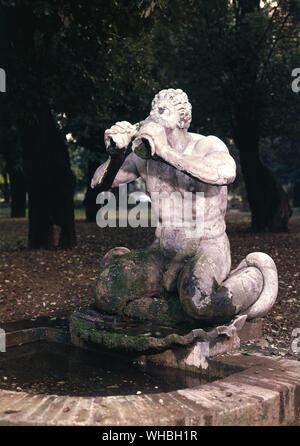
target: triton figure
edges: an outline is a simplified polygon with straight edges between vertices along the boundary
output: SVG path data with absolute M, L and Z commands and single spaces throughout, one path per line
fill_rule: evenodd
M 169 324 L 189 321 L 195 325 L 204 326 L 228 322 L 236 315 L 245 314 L 249 319 L 263 316 L 270 310 L 277 296 L 278 282 L 276 266 L 269 256 L 261 252 L 250 253 L 232 273 L 229 241 L 226 234 L 225 217 L 227 202 L 227 185 L 234 181 L 236 173 L 235 162 L 224 143 L 219 138 L 187 132 L 191 121 L 191 105 L 186 94 L 181 89 L 161 90 L 153 100 L 150 115 L 137 126 L 124 121 L 118 122 L 105 132 L 105 142 L 109 156 L 108 160 L 95 171 L 91 187 L 101 186 L 103 190 L 133 181 L 139 177 L 144 179 L 148 193 L 180 193 L 191 192 L 192 196 L 201 191 L 204 202 L 204 212 L 199 214 L 204 221 L 198 222 L 203 228 L 200 235 L 191 236 L 197 225 L 196 200 L 192 200 L 192 211 L 189 221 L 186 217 L 183 227 L 161 225 L 162 203 L 155 203 L 159 220 L 154 243 L 146 250 L 134 251 L 121 247 L 110 250 L 102 260 L 96 290 L 96 304 L 99 309 L 107 313 L 133 317 L 138 319 Z M 174 218 L 181 219 L 182 206 L 176 206 L 176 198 L 173 207 Z

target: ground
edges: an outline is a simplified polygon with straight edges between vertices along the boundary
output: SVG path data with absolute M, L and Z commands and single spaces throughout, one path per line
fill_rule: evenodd
M 95 282 L 97 275 L 99 261 L 107 250 L 115 246 L 126 246 L 130 248 L 141 248 L 150 244 L 154 236 L 154 228 L 144 228 L 100 229 L 93 223 L 86 223 L 81 217 L 76 220 L 78 243 L 77 247 L 71 250 L 38 250 L 30 251 L 26 249 L 27 223 L 25 219 L 16 219 L 0 218 L 0 328 L 2 323 L 22 319 L 32 319 L 40 316 L 67 317 L 74 310 L 93 303 Z M 300 327 L 300 270 L 299 265 L 300 243 L 300 216 L 296 215 L 291 219 L 290 232 L 278 234 L 254 234 L 250 232 L 250 214 L 246 212 L 230 211 L 227 215 L 227 231 L 231 245 L 233 269 L 250 252 L 261 251 L 270 255 L 276 263 L 279 274 L 279 293 L 277 301 L 272 310 L 264 320 L 264 340 L 242 346 L 246 354 L 258 348 L 264 352 L 300 359 L 300 354 L 293 353 L 290 346 L 293 340 L 292 329 Z

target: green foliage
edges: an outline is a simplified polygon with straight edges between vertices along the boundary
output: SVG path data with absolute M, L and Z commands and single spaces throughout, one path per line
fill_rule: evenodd
M 34 122 L 36 118 L 36 109 L 41 102 L 47 102 L 56 116 L 63 134 L 71 134 L 77 144 L 69 144 L 70 150 L 76 152 L 71 156 L 80 185 L 87 172 L 87 167 L 92 160 L 100 160 L 104 152 L 103 135 L 104 130 L 120 118 L 135 122 L 144 118 L 157 85 L 153 77 L 152 68 L 155 63 L 151 41 L 148 37 L 149 21 L 142 17 L 141 9 L 136 1 L 129 1 L 125 4 L 111 0 L 104 2 L 93 0 L 83 3 L 59 1 L 18 0 L 14 1 L 0 0 L 2 26 L 0 38 L 0 63 L 7 71 L 8 97 L 12 106 L 14 122 Z M 79 164 L 79 152 L 82 159 Z M 98 154 L 92 156 L 90 152 Z
M 143 0 L 71 2 L 67 0 L 0 0 L 0 64 L 7 72 L 7 95 L 14 121 L 34 121 L 36 107 L 40 100 L 47 101 L 56 115 L 63 135 L 71 134 L 74 139 L 68 142 L 73 170 L 76 174 L 78 187 L 82 187 L 88 179 L 89 165 L 101 161 L 105 155 L 103 132 L 108 126 L 120 119 L 137 122 L 147 116 L 154 93 L 161 88 L 182 88 L 188 93 L 193 107 L 192 130 L 206 134 L 213 133 L 227 140 L 232 138 L 237 118 L 245 108 L 259 123 L 262 146 L 269 145 L 270 156 L 264 158 L 266 163 L 285 163 L 279 147 L 294 147 L 292 141 L 298 141 L 300 97 L 291 91 L 291 70 L 300 65 L 299 46 L 300 0 L 281 0 L 278 5 L 267 1 L 262 9 L 258 0 L 185 0 Z M 245 93 L 252 98 L 250 105 L 244 103 Z M 269 144 L 268 141 L 278 141 L 284 137 L 284 144 Z M 3 120 L 2 127 L 8 126 Z M 292 173 L 289 178 L 299 174 Z
M 274 139 L 266 138 L 262 141 L 261 150 L 261 155 L 264 162 L 271 167 L 272 170 L 281 181 L 281 183 L 287 186 L 291 186 L 300 180 L 300 136 L 296 139 L 292 139 L 288 137 L 279 137 Z
M 299 51 L 299 10 L 295 7 L 300 2 L 280 1 L 280 8 L 266 2 L 263 8 L 258 7 L 259 2 L 218 0 L 212 1 L 205 0 L 199 1 L 189 0 L 183 3 L 177 0 L 168 3 L 163 15 L 158 18 L 156 29 L 156 48 L 161 67 L 158 74 L 160 83 L 179 86 L 189 93 L 193 107 L 193 124 L 195 129 L 217 132 L 230 137 L 236 121 L 236 116 L 240 113 L 246 93 L 250 92 L 253 104 L 248 104 L 249 108 L 254 107 L 253 114 L 259 119 L 262 135 L 270 135 L 270 131 L 280 136 L 283 132 L 290 132 L 291 123 L 297 121 L 299 114 L 299 100 L 290 88 L 292 69 L 300 64 Z M 245 3 L 254 5 L 250 12 L 246 12 Z
M 184 89 L 189 95 L 193 108 L 192 130 L 207 134 L 213 133 L 228 141 L 234 137 L 239 118 L 244 114 L 258 124 L 262 158 L 284 184 L 295 181 L 300 178 L 297 164 L 300 116 L 300 96 L 291 90 L 292 69 L 300 66 L 300 1 L 286 0 L 278 2 L 265 2 L 262 8 L 258 0 L 237 0 L 232 2 L 225 0 L 190 0 L 183 2 L 174 0 L 166 2 L 164 10 L 152 12 L 156 20 L 154 31 L 156 57 L 158 61 L 157 78 L 160 85 Z M 238 151 L 232 150 L 238 165 L 238 173 L 236 183 L 230 188 L 235 192 L 239 191 L 245 193 L 239 162 Z

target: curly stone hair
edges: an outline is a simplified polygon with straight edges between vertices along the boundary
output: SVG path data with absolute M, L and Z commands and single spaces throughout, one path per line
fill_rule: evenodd
M 180 116 L 180 120 L 177 124 L 179 128 L 187 130 L 190 125 L 192 117 L 192 107 L 188 99 L 187 94 L 180 89 L 165 89 L 157 93 L 154 98 L 152 102 L 152 109 L 156 109 L 161 101 L 164 100 L 170 101 L 172 105 L 173 105 L 179 110 Z

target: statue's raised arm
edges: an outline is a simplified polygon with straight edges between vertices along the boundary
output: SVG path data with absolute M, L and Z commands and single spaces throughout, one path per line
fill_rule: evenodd
M 131 152 L 131 143 L 137 131 L 137 126 L 133 125 L 126 121 L 118 122 L 117 123 L 105 131 L 104 140 L 109 157 L 107 161 L 98 167 L 98 168 L 95 172 L 91 182 L 91 187 L 94 188 L 99 185 L 103 191 L 111 187 L 115 187 L 122 183 L 128 183 L 135 180 L 139 176 L 134 161 L 134 157 L 130 156 Z

